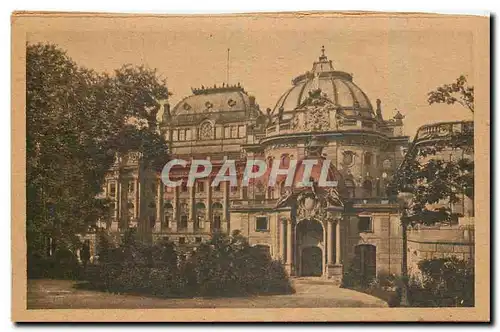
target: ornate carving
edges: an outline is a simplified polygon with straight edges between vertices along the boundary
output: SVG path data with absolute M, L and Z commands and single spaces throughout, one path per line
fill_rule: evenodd
M 314 218 L 320 220 L 326 219 L 327 214 L 326 207 L 326 202 L 318 197 L 312 192 L 301 192 L 297 197 L 297 220 Z
M 346 167 L 352 167 L 354 164 L 354 159 L 357 154 L 355 152 L 348 150 L 343 152 L 342 165 Z

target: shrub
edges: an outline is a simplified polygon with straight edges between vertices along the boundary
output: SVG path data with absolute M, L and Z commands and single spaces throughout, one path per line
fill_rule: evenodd
M 83 270 L 79 263 L 75 254 L 67 248 L 58 248 L 52 256 L 43 256 L 35 254 L 28 256 L 27 272 L 28 278 L 44 278 L 67 279 L 71 279 L 75 280 L 81 278 L 83 274 Z
M 368 277 L 363 274 L 359 268 L 358 264 L 353 261 L 344 272 L 342 278 L 341 287 L 348 288 L 369 288 L 374 281 L 376 277 Z
M 250 246 L 245 238 L 237 232 L 233 232 L 232 236 L 221 234 L 214 234 L 211 240 L 188 253 L 187 258 L 179 252 L 173 243 L 166 241 L 162 241 L 154 245 L 147 245 L 137 240 L 134 230 L 130 230 L 124 235 L 122 243 L 118 248 L 107 248 L 100 253 L 100 260 L 98 265 L 88 270 L 87 277 L 92 287 L 113 292 L 138 293 L 166 297 L 213 296 L 236 296 L 254 294 L 279 294 L 294 292 L 287 275 L 280 263 L 271 259 L 268 254 L 257 248 Z
M 428 307 L 469 307 L 474 306 L 474 268 L 471 262 L 462 260 L 455 257 L 443 258 L 426 260 L 420 261 L 418 265 L 422 274 L 422 278 L 412 278 L 409 283 L 410 299 L 413 306 Z

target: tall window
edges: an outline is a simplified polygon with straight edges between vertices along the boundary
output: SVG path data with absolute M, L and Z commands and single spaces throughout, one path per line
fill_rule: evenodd
M 195 205 L 196 225 L 194 226 L 198 229 L 202 229 L 204 225 L 203 226 L 204 219 L 205 221 L 206 211 L 205 204 L 201 202 L 200 202 Z
M 179 132 L 179 141 L 184 141 L 186 138 L 186 131 L 184 129 L 180 129 Z
M 238 136 L 238 127 L 236 126 L 231 126 L 231 138 L 237 138 Z
M 182 229 L 186 229 L 188 224 L 188 219 L 189 207 L 187 203 L 184 203 L 180 204 L 180 219 L 179 228 Z
M 188 216 L 186 215 L 181 215 L 180 220 L 179 229 L 186 229 L 188 225 Z
M 116 184 L 115 182 L 111 182 L 110 184 L 110 188 L 109 195 L 111 197 L 116 197 Z
M 217 126 L 215 130 L 215 133 L 216 139 L 219 139 L 223 137 L 222 132 L 223 134 L 222 127 Z
M 205 183 L 202 181 L 198 181 L 197 184 L 197 191 L 200 192 L 204 192 L 205 187 Z
M 135 181 L 129 181 L 128 184 L 128 192 L 132 194 L 133 193 L 135 192 Z
M 164 204 L 164 213 L 163 228 L 168 228 L 171 226 L 170 223 L 172 221 L 173 217 L 173 208 L 172 204 L 167 202 L 167 203 Z
M 281 156 L 281 166 L 284 168 L 288 168 L 290 163 L 290 158 L 288 154 L 285 154 Z
M 220 230 L 223 211 L 223 205 L 217 202 L 212 204 L 212 221 L 211 230 L 214 231 Z
M 238 127 L 238 135 L 241 139 L 241 137 L 245 137 L 245 126 L 241 125 L 239 126 Z
M 364 156 L 364 165 L 367 166 L 371 166 L 372 164 L 372 153 L 368 152 L 366 152 Z
M 231 131 L 230 126 L 225 126 L 224 129 L 224 138 L 230 138 L 231 136 Z
M 184 179 L 181 184 L 181 191 L 183 192 L 187 192 L 188 190 L 187 183 Z

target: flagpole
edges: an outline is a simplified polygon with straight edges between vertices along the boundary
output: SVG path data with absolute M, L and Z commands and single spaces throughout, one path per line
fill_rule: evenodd
M 226 81 L 229 86 L 229 68 L 230 54 L 230 50 L 228 47 L 227 52 L 227 70 Z

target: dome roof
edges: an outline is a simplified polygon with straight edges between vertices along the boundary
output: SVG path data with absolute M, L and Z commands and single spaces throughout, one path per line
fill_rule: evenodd
M 320 89 L 322 93 L 347 115 L 360 115 L 363 117 L 373 118 L 375 115 L 371 104 L 365 93 L 353 82 L 353 78 L 351 74 L 345 72 L 334 70 L 332 63 L 324 53 L 324 46 L 319 61 L 314 62 L 312 70 L 295 78 L 292 82 L 293 86 L 281 96 L 273 110 L 273 114 L 278 114 L 279 109 L 283 107 L 283 112 L 285 119 L 287 113 L 291 112 L 302 105 L 308 97 L 310 92 Z
M 199 89 L 192 89 L 193 94 L 181 100 L 173 109 L 172 116 L 199 114 L 240 111 L 246 111 L 254 101 L 239 84 L 236 86 L 229 86 L 223 85 L 221 88 L 216 86 L 208 88 L 203 87 Z

